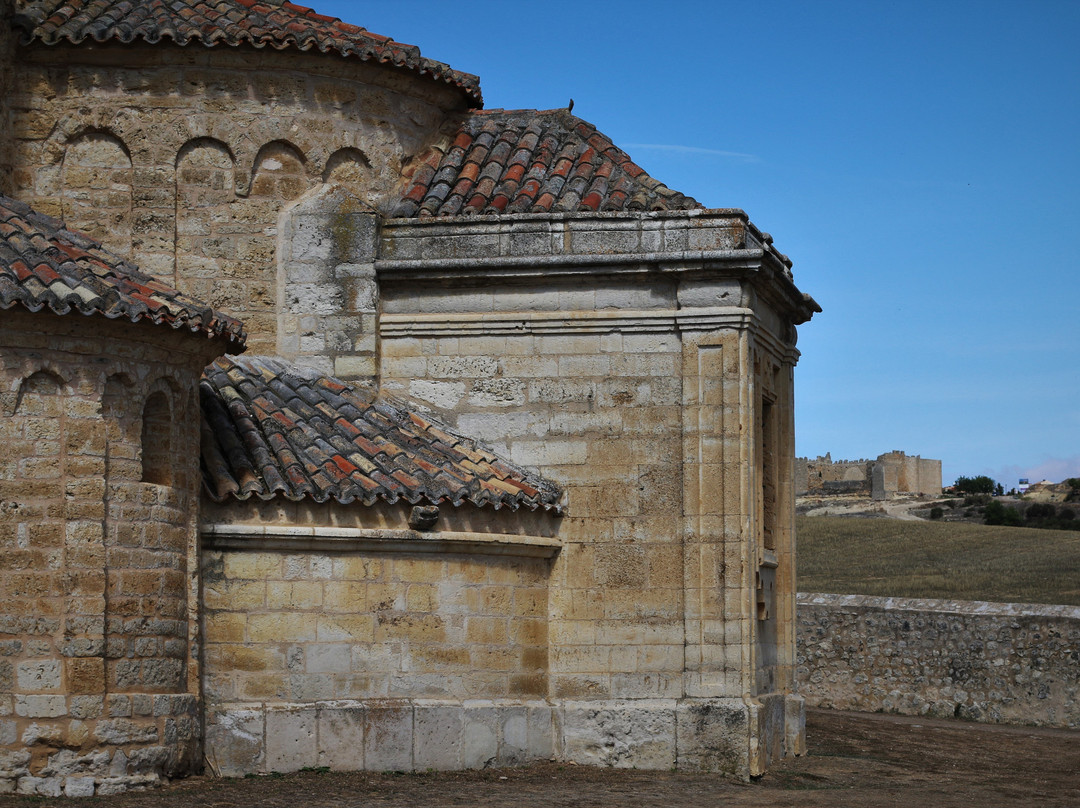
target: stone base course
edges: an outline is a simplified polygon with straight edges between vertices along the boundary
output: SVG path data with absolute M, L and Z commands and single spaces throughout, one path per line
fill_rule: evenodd
M 406 771 L 449 770 L 513 766 L 541 760 L 559 760 L 586 765 L 657 770 L 718 771 L 744 780 L 763 772 L 770 761 L 803 752 L 805 716 L 801 697 L 775 695 L 748 702 L 741 699 L 672 699 L 568 701 L 562 703 L 479 700 L 458 702 L 438 700 L 238 704 L 221 705 L 206 716 L 206 758 L 215 775 L 232 776 L 327 767 L 333 770 Z
M 959 718 L 985 722 L 1080 728 L 1080 607 L 871 597 L 851 595 L 803 594 L 798 596 L 798 684 L 808 706 Z
M 222 705 L 206 716 L 206 758 L 216 773 L 228 777 L 260 772 L 289 772 L 325 766 L 333 770 L 414 771 L 463 769 L 515 765 L 553 757 L 553 707 L 542 701 L 531 702 L 482 700 L 458 702 L 434 700 L 390 701 L 343 701 L 299 704 L 277 703 Z

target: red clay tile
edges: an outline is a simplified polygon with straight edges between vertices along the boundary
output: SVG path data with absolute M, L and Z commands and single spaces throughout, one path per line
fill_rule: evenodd
M 47 307 L 56 314 L 66 314 L 74 310 L 87 314 L 99 314 L 114 319 L 122 317 L 132 321 L 144 320 L 227 340 L 229 350 L 242 351 L 246 336 L 241 323 L 141 272 L 133 265 L 108 251 L 88 235 L 67 229 L 61 221 L 33 211 L 29 206 L 0 194 L 0 221 L 7 225 L 0 233 L 0 310 L 18 304 L 35 313 Z
M 651 177 L 591 124 L 562 110 L 494 110 L 475 112 L 464 118 L 447 137 L 447 146 L 432 148 L 404 172 L 412 175 L 410 185 L 392 214 L 399 217 L 459 215 L 463 213 L 512 213 L 590 210 L 688 210 L 702 207 L 695 200 L 671 190 Z M 482 177 L 491 179 L 494 187 L 481 186 Z M 588 184 L 599 175 L 609 182 Z M 424 169 L 427 165 L 435 168 L 429 173 Z
M 393 400 L 372 396 L 372 391 L 267 357 L 225 357 L 207 368 L 200 390 L 204 416 L 203 471 L 206 490 L 214 500 L 249 497 L 329 500 L 370 504 L 379 499 L 392 503 L 398 501 L 461 504 L 468 500 L 477 506 L 540 508 L 562 514 L 561 490 L 539 476 L 501 460 L 485 448 Z M 354 417 L 324 415 L 335 406 L 350 409 Z

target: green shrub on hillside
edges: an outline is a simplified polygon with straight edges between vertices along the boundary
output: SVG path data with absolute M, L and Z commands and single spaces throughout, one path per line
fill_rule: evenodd
M 1019 511 L 1015 508 L 1006 506 L 997 500 L 993 500 L 986 505 L 984 512 L 984 520 L 986 525 L 1020 526 L 1024 523 Z
M 983 494 L 992 495 L 1000 486 L 991 477 L 984 475 L 981 475 L 971 478 L 963 476 L 957 478 L 954 484 L 954 488 L 961 493 L 970 494 Z

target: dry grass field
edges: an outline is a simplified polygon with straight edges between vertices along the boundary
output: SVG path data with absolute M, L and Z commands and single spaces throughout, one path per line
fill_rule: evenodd
M 810 592 L 1031 603 L 1080 605 L 1080 532 L 877 518 L 811 517 L 801 516 L 796 519 L 799 592 Z

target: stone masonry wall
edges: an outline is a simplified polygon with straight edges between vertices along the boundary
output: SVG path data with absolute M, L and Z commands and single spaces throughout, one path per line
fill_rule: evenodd
M 276 502 L 207 507 L 205 513 L 203 571 L 204 676 L 207 717 L 207 758 L 216 772 L 235 775 L 324 765 L 342 769 L 412 769 L 478 767 L 552 757 L 552 711 L 548 702 L 548 582 L 558 540 L 502 530 L 550 532 L 559 519 L 547 513 L 510 514 L 468 505 L 442 508 L 437 528 L 420 533 L 407 527 L 410 506 L 403 502 L 365 507 Z
M 205 623 L 206 697 L 212 702 L 310 702 L 345 699 L 517 698 L 547 694 L 547 561 L 543 559 L 496 559 L 465 555 L 360 553 L 352 554 L 253 552 L 207 551 L 203 561 Z
M 0 464 L 0 649 L 0 789 L 51 796 L 104 794 L 198 767 L 197 665 L 190 593 L 194 570 L 198 427 L 195 392 L 198 370 L 210 355 L 206 343 L 164 327 L 9 310 L 0 322 L 0 404 L 0 437 L 9 450 Z M 169 419 L 154 409 L 168 390 Z M 167 455 L 166 470 L 155 464 Z
M 801 594 L 798 598 L 799 688 L 808 705 L 845 709 L 962 718 L 993 723 L 1008 723 L 1079 728 L 1080 720 L 1080 609 L 1076 607 Z
M 565 545 L 554 570 L 551 612 L 559 618 L 552 628 L 551 695 L 561 698 L 616 698 L 671 697 L 682 695 L 683 646 L 681 512 L 681 343 L 668 334 L 547 334 L 413 338 L 384 338 L 382 373 L 386 389 L 400 388 L 516 462 L 531 466 L 571 489 L 571 515 L 563 519 L 559 534 Z M 611 289 L 636 308 L 658 293 L 655 289 Z M 542 296 L 595 297 L 595 291 L 547 288 Z M 415 294 L 408 303 L 423 310 L 431 301 Z M 474 293 L 492 308 L 493 293 Z M 397 300 L 389 300 L 386 308 L 395 311 Z
M 0 193 L 11 196 L 12 190 L 13 154 L 14 140 L 12 136 L 12 123 L 10 97 L 14 71 L 14 46 L 16 37 L 9 25 L 0 25 L 0 88 L 4 88 L 0 95 Z M 13 9 L 13 0 L 0 0 L 0 20 L 7 20 Z
M 797 704 L 785 695 L 794 689 L 794 627 L 791 475 L 793 328 L 782 317 L 781 269 L 763 268 L 754 235 L 737 210 L 639 216 L 609 214 L 383 223 L 375 268 L 380 284 L 381 383 L 384 389 L 409 394 L 455 426 L 567 487 L 569 509 L 557 535 L 564 545 L 552 569 L 549 604 L 550 698 L 561 712 L 556 742 L 566 759 L 652 767 L 707 768 L 745 777 L 763 771 L 768 761 L 801 748 Z M 674 738 L 694 725 L 701 733 L 671 746 L 656 739 Z
M 153 46 L 105 44 L 91 48 L 62 46 L 19 48 L 9 87 L 15 172 L 10 193 L 44 213 L 60 216 L 174 286 L 244 320 L 251 350 L 275 354 L 283 290 L 276 236 L 289 226 L 289 207 L 328 184 L 341 186 L 368 208 L 380 211 L 395 201 L 401 167 L 461 101 L 455 91 L 397 71 L 328 55 L 227 48 L 177 47 L 162 43 Z

